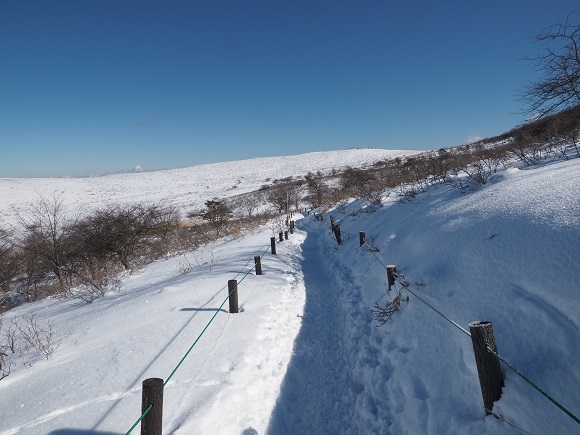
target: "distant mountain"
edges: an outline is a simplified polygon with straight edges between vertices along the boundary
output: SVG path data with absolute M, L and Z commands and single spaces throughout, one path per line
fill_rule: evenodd
M 41 197 L 53 196 L 56 192 L 72 208 L 84 207 L 89 209 L 105 203 L 118 202 L 168 202 L 185 210 L 202 207 L 205 200 L 215 197 L 229 197 L 257 190 L 265 184 L 269 184 L 278 179 L 303 176 L 310 172 L 330 173 L 346 166 L 357 168 L 368 166 L 379 161 L 416 154 L 421 151 L 373 149 L 366 148 L 318 152 L 289 156 L 265 157 L 244 160 L 207 164 L 177 169 L 154 171 L 145 171 L 139 164 L 129 171 L 101 176 L 70 178 L 0 178 L 0 213 L 7 224 L 14 220 L 16 211 L 23 211 Z

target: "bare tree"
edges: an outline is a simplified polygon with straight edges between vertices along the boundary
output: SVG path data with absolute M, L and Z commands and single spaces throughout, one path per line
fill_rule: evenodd
M 250 218 L 258 211 L 265 201 L 265 195 L 263 191 L 253 191 L 255 192 L 246 193 L 230 199 L 229 203 L 231 207 L 237 210 L 242 210 L 237 214 L 241 216 L 243 211 L 246 217 Z
M 307 198 L 311 205 L 316 208 L 324 206 L 330 191 L 323 179 L 323 175 L 319 170 L 316 174 L 309 172 L 305 177 L 308 189 L 309 194 Z
M 574 116 L 574 114 L 566 114 L 566 118 L 568 127 L 565 131 L 564 136 L 567 141 L 571 142 L 575 150 L 577 155 L 580 156 L 580 151 L 579 147 L 580 143 L 580 119 L 578 116 Z M 580 109 L 580 105 L 576 108 Z
M 26 302 L 35 301 L 41 297 L 50 293 L 50 281 L 49 277 L 50 271 L 43 263 L 41 257 L 33 252 L 24 252 L 23 257 L 24 279 L 20 286 L 17 287 L 17 292 L 25 297 Z
M 536 57 L 526 57 L 540 74 L 540 78 L 536 81 L 531 83 L 522 90 L 520 98 L 526 107 L 524 113 L 542 117 L 580 104 L 580 33 L 579 10 L 569 14 L 564 22 L 550 26 L 542 32 L 535 38 L 535 42 L 541 47 Z
M 18 218 L 23 228 L 19 243 L 26 255 L 31 256 L 42 262 L 46 268 L 50 270 L 58 282 L 59 291 L 64 291 L 67 285 L 66 280 L 66 263 L 71 250 L 70 241 L 68 237 L 69 231 L 75 220 L 75 216 L 66 208 L 61 197 L 55 194 L 49 198 L 42 198 L 36 203 L 32 205 L 26 214 L 18 214 Z
M 267 199 L 275 208 L 280 213 L 288 213 L 291 207 L 298 208 L 301 199 L 300 188 L 300 182 L 294 181 L 284 181 L 286 182 L 279 183 L 269 189 L 267 195 Z
M 175 208 L 156 205 L 148 205 L 140 203 L 132 204 L 110 204 L 94 213 L 86 227 L 90 229 L 92 237 L 90 242 L 96 250 L 112 254 L 123 266 L 127 270 L 131 269 L 132 262 L 140 258 L 147 259 L 155 258 L 155 253 L 159 251 L 158 244 L 163 243 L 170 233 L 170 229 L 177 226 L 178 214 Z
M 74 251 L 69 265 L 70 273 L 74 276 L 77 289 L 73 296 L 89 303 L 96 298 L 102 296 L 109 290 L 116 290 L 120 288 L 120 281 L 118 276 L 122 268 L 113 254 L 108 248 L 107 241 L 108 235 L 103 233 L 104 227 L 101 221 L 94 216 L 89 216 L 78 221 L 72 230 L 71 236 L 74 241 Z
M 347 167 L 345 171 L 341 174 L 340 181 L 340 185 L 341 189 L 346 191 L 350 194 L 359 196 L 365 198 L 369 198 L 373 194 L 375 177 L 373 173 L 369 170 Z
M 0 289 L 6 292 L 10 291 L 11 282 L 19 274 L 21 262 L 20 258 L 10 236 L 10 231 L 0 228 Z

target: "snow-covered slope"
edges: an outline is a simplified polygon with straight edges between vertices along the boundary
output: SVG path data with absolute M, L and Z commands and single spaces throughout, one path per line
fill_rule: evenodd
M 377 433 L 465 434 L 578 433 L 580 426 L 505 366 L 506 385 L 493 410 L 506 421 L 484 414 L 470 339 L 403 288 L 404 303 L 391 321 L 377 329 L 368 310 L 373 303 L 389 301 L 384 264 L 395 264 L 418 295 L 465 328 L 474 320 L 492 320 L 500 354 L 573 412 L 580 415 L 580 295 L 580 159 L 528 169 L 510 169 L 495 176 L 487 186 L 464 193 L 440 185 L 404 204 L 390 197 L 372 214 L 363 202 L 348 204 L 349 215 L 331 212 L 340 221 L 344 243 L 338 247 L 330 232 L 328 215 L 322 223 L 306 215 L 289 241 L 278 244 L 278 256 L 270 255 L 268 245 L 272 232 L 267 225 L 243 237 L 213 244 L 180 257 L 159 261 L 124 279 L 124 288 L 86 305 L 76 301 L 47 300 L 17 308 L 4 316 L 4 327 L 34 311 L 42 322 L 52 319 L 59 347 L 50 360 L 34 357 L 32 367 L 25 368 L 16 360 L 10 375 L 0 382 L 0 434 L 124 434 L 140 415 L 141 381 L 149 377 L 167 378 L 215 313 L 215 319 L 165 387 L 164 434 L 348 434 Z M 239 279 L 241 313 L 227 314 L 227 303 L 216 313 L 226 296 L 227 280 Z M 358 246 L 358 231 L 366 231 L 367 239 L 380 250 L 374 254 Z M 264 277 L 250 274 L 254 255 L 263 254 Z M 193 269 L 182 275 L 186 257 Z
M 506 381 L 502 397 L 492 410 L 510 423 L 485 416 L 470 337 L 403 288 L 402 305 L 391 321 L 379 328 L 372 326 L 368 307 L 394 299 L 395 289 L 388 296 L 385 265 L 393 264 L 404 274 L 412 292 L 467 330 L 471 321 L 492 321 L 500 355 L 580 417 L 580 268 L 580 159 L 527 170 L 511 169 L 497 176 L 490 184 L 465 194 L 441 185 L 403 204 L 391 198 L 373 214 L 358 201 L 348 206 L 346 216 L 335 210 L 344 243 L 338 249 L 328 223 L 305 219 L 300 227 L 309 233 L 303 246 L 306 301 L 303 323 L 270 427 L 272 433 L 498 434 L 502 433 L 565 434 L 580 433 L 580 425 L 504 365 Z M 358 231 L 364 231 L 378 253 L 359 247 Z
M 379 149 L 351 149 L 278 157 L 257 158 L 246 160 L 209 164 L 163 171 L 110 175 L 101 177 L 83 178 L 0 178 L 0 214 L 4 223 L 13 221 L 15 211 L 25 212 L 27 206 L 37 201 L 41 197 L 50 197 L 56 193 L 68 205 L 75 207 L 82 206 L 89 209 L 107 202 L 156 202 L 165 201 L 186 210 L 201 208 L 206 200 L 215 197 L 223 198 L 253 191 L 274 180 L 291 176 L 296 177 L 320 170 L 325 173 L 348 166 L 361 167 L 381 160 L 415 154 L 420 151 L 399 151 Z

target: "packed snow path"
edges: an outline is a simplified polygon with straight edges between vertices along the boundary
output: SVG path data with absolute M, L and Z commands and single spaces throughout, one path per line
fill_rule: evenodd
M 292 356 L 278 402 L 269 427 L 269 432 L 274 434 L 323 433 L 343 433 L 352 428 L 354 396 L 353 388 L 357 389 L 349 379 L 350 364 L 346 341 L 350 336 L 345 329 L 347 325 L 346 319 L 352 315 L 345 312 L 345 305 L 341 302 L 348 292 L 344 285 L 348 282 L 335 275 L 336 270 L 328 269 L 321 260 L 325 254 L 322 242 L 323 232 L 310 232 L 303 245 L 303 260 L 301 264 L 306 292 L 306 300 L 300 333 L 296 339 Z

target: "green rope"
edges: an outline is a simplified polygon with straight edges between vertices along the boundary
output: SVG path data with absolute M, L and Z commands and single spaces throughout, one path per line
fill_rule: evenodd
M 252 271 L 255 267 L 254 265 L 249 271 L 248 269 L 248 271 L 238 282 L 239 285 Z
M 234 290 L 232 290 L 224 300 L 212 317 L 198 336 L 194 342 L 174 369 L 169 376 L 165 381 L 163 385 L 165 386 L 173 376 L 187 357 L 191 351 L 203 335 L 230 297 Z M 244 278 L 248 276 L 250 272 L 254 269 L 255 266 L 250 269 L 238 283 L 238 284 L 242 282 Z
M 238 284 L 240 284 L 255 268 L 255 263 L 254 266 L 247 271 L 243 277 L 239 280 Z M 262 258 L 265 254 L 269 248 L 262 254 L 261 254 L 260 258 Z M 244 267 L 252 260 L 250 258 Z
M 165 381 L 163 385 L 165 386 L 173 376 L 178 369 L 184 361 L 208 328 L 230 297 L 234 290 L 232 290 L 225 299 L 216 311 L 210 320 L 203 329 L 189 349 Z
M 410 290 L 409 285 L 404 279 L 403 282 L 399 282 L 399 284 L 425 304 L 434 311 L 450 323 L 460 330 L 465 334 L 471 337 L 471 333 L 456 322 L 435 308 L 416 294 Z M 385 268 L 387 267 L 374 251 L 373 251 L 368 242 L 364 243 L 369 247 L 369 251 L 373 254 L 379 263 Z
M 488 352 L 492 353 L 495 356 L 523 379 L 538 391 L 559 408 L 569 416 L 577 423 L 580 424 L 580 419 L 562 405 L 548 394 L 532 381 L 503 358 L 499 354 L 493 350 L 488 346 L 486 346 Z
M 140 417 L 126 433 L 125 435 L 129 435 L 133 430 L 143 419 L 153 407 L 153 404 L 150 404 L 148 407 Z
M 576 423 L 580 424 L 580 419 L 548 394 L 522 373 L 519 371 L 503 358 L 488 346 L 486 346 L 488 352 L 490 352 L 538 391 L 575 421 Z M 399 282 L 399 284 L 438 314 L 465 334 L 471 337 L 471 333 L 450 318 L 435 308 L 416 294 L 409 288 L 409 284 L 403 280 L 403 282 Z M 382 266 L 386 267 L 377 255 L 371 250 L 373 254 Z
M 230 297 L 234 290 L 232 290 L 224 300 L 217 310 L 216 310 L 212 317 L 201 332 L 185 354 L 181 359 L 177 365 L 170 374 L 168 378 L 164 381 L 163 386 L 166 386 L 167 384 L 174 375 L 196 345 L 208 328 Z M 149 406 L 136 422 L 133 425 L 126 434 L 126 435 L 130 434 L 133 430 L 143 419 L 151 409 L 154 405 L 149 405 Z M 250 269 L 238 283 L 238 284 L 242 282 L 244 278 L 248 276 L 254 268 L 255 266 Z M 261 255 L 264 256 L 267 250 Z M 250 262 L 248 261 L 246 265 Z

